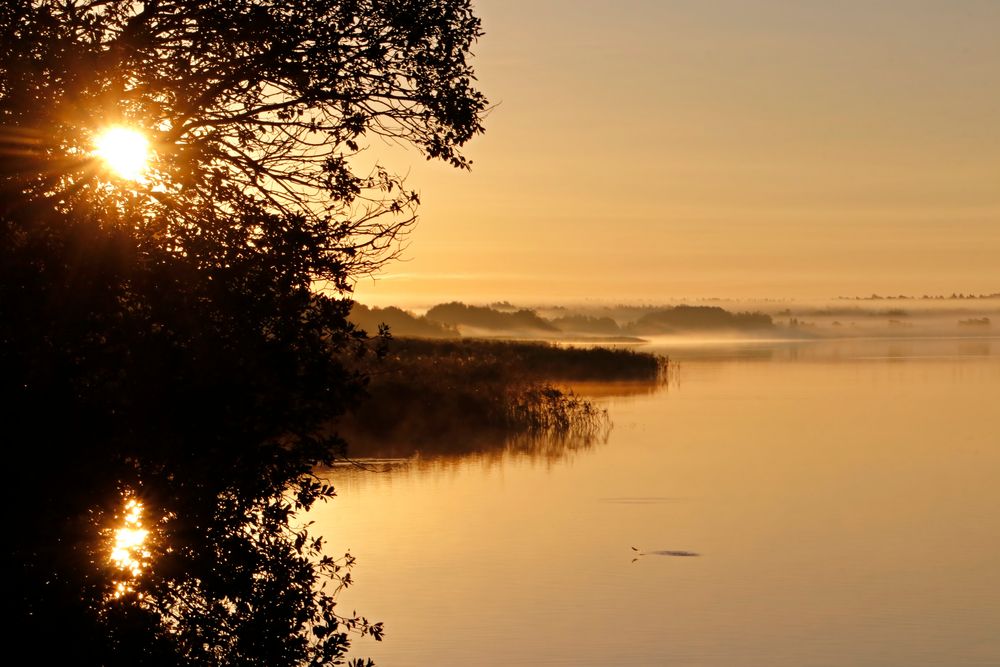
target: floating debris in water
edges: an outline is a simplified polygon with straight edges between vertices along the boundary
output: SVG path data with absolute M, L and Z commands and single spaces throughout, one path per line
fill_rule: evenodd
M 653 504 L 666 503 L 683 502 L 687 499 L 678 497 L 651 496 L 645 497 L 613 497 L 599 498 L 598 502 L 617 504 Z
M 637 561 L 641 556 L 651 555 L 673 557 L 699 557 L 702 555 L 696 552 L 684 550 L 654 550 L 647 552 L 643 552 L 638 548 L 632 545 L 631 549 L 635 552 L 638 552 L 632 562 Z

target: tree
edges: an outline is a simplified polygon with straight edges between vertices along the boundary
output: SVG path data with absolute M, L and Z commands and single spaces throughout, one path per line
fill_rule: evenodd
M 149 0 L 40 0 L 6 3 L 0 19 L 0 376 L 10 474 L 4 499 L 11 539 L 4 551 L 12 591 L 5 598 L 12 638 L 78 664 L 325 664 L 343 659 L 351 630 L 381 634 L 381 626 L 336 612 L 332 589 L 349 581 L 350 557 L 332 560 L 295 516 L 333 491 L 310 474 L 314 466 L 334 458 L 341 443 L 324 432 L 327 420 L 360 400 L 365 380 L 349 360 L 369 348 L 365 334 L 347 324 L 351 280 L 392 258 L 414 218 L 417 197 L 381 166 L 358 176 L 354 169 L 366 138 L 379 136 L 416 145 L 429 158 L 469 167 L 459 149 L 481 130 L 487 102 L 475 88 L 468 54 L 481 29 L 468 0 Z M 150 140 L 150 163 L 141 179 L 115 177 L 93 153 L 98 133 L 110 126 L 132 127 Z M 109 540 L 129 500 L 151 534 L 141 550 L 128 552 L 135 577 L 109 563 Z M 317 293 L 319 282 L 339 293 L 336 298 Z

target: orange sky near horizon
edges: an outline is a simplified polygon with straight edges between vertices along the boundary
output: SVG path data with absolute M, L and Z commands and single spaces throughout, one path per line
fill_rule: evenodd
M 421 193 L 420 218 L 402 260 L 357 284 L 356 299 L 369 304 L 415 306 L 457 299 L 472 302 L 506 299 L 525 304 L 592 301 L 646 302 L 683 297 L 813 298 L 876 293 L 1000 292 L 1000 3 L 992 0 L 796 0 L 478 0 L 485 34 L 477 46 L 475 64 L 482 89 L 497 106 L 466 153 L 476 162 L 470 174 L 425 161 L 413 150 L 373 148 L 389 168 L 409 175 L 407 183 Z

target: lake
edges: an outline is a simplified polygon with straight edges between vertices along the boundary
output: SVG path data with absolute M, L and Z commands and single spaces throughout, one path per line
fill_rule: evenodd
M 352 655 L 373 657 L 382 667 L 432 665 L 896 666 L 1000 666 L 1000 339 L 706 342 L 649 347 L 679 362 L 662 388 L 613 387 L 593 392 L 615 424 L 606 441 L 547 455 L 514 453 L 404 462 L 379 472 L 340 467 L 330 472 L 340 497 L 312 513 L 333 554 L 349 548 L 358 559 L 354 586 L 340 594 L 341 606 L 386 623 L 386 641 L 356 640 Z

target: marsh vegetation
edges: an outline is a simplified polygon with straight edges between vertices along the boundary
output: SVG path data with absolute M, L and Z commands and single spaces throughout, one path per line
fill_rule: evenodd
M 592 382 L 626 382 L 656 384 L 665 380 L 669 362 L 665 357 L 626 349 L 561 347 L 549 343 L 475 340 L 392 339 L 383 357 L 369 369 L 368 400 L 335 424 L 350 444 L 350 456 L 405 455 L 493 449 L 517 437 L 521 448 L 530 448 L 532 436 L 555 438 L 567 446 L 582 446 L 603 438 L 610 426 L 606 411 L 573 392 L 572 384 Z

